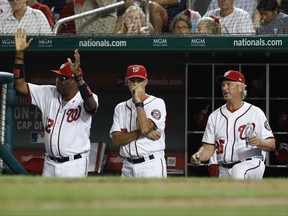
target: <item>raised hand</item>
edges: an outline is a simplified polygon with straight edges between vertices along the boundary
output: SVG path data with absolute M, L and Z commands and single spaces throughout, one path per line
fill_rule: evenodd
M 16 32 L 14 33 L 15 43 L 15 47 L 16 51 L 25 51 L 30 45 L 33 39 L 34 38 L 32 38 L 28 40 L 30 41 L 26 42 L 27 39 L 26 38 L 27 34 L 25 29 L 21 28 L 17 28 Z
M 74 52 L 74 56 L 75 60 L 74 64 L 70 58 L 67 58 L 68 63 L 69 61 L 70 68 L 74 75 L 78 75 L 80 72 L 79 73 L 80 63 L 80 55 L 78 49 L 75 49 Z

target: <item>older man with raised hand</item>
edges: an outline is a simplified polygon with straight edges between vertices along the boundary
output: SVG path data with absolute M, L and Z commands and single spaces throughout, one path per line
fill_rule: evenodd
M 24 54 L 26 50 L 32 42 L 32 38 L 26 41 L 26 30 L 19 28 L 15 33 L 15 63 L 13 68 L 14 80 L 14 87 L 20 93 L 27 96 L 27 100 L 41 110 L 44 129 L 45 147 L 46 151 L 43 172 L 42 176 L 49 177 L 87 177 L 88 173 L 89 156 L 91 147 L 90 140 L 90 132 L 92 117 L 96 112 L 99 105 L 98 96 L 92 92 L 88 85 L 83 78 L 83 72 L 80 66 L 80 55 L 77 49 L 74 50 L 75 63 L 69 57 L 66 62 L 62 64 L 58 70 L 52 70 L 51 75 L 55 75 L 55 85 L 37 85 L 32 83 L 26 82 L 25 75 Z

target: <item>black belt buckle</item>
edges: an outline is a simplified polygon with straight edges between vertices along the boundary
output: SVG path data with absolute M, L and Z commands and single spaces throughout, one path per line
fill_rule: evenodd
M 143 157 L 135 159 L 131 158 L 126 158 L 127 161 L 131 163 L 136 164 L 145 162 L 145 158 Z M 153 155 L 149 155 L 149 160 L 155 159 L 154 155 L 152 154 Z
M 49 158 L 54 161 L 59 163 L 63 163 L 68 161 L 71 159 L 68 157 L 63 157 L 59 158 L 48 155 Z M 73 156 L 74 160 L 77 159 L 82 158 L 81 154 L 78 154 Z
M 233 167 L 235 165 L 241 162 L 242 161 L 235 161 L 237 162 L 229 163 L 224 164 L 226 163 L 220 163 L 222 167 L 226 168 L 230 168 L 229 169 Z
M 229 169 L 233 167 L 235 165 L 242 162 L 242 161 L 246 161 L 254 159 L 252 158 L 247 158 L 240 161 L 237 161 L 232 163 L 228 163 L 224 164 L 226 163 L 221 163 L 221 166 L 225 168 L 229 168 Z

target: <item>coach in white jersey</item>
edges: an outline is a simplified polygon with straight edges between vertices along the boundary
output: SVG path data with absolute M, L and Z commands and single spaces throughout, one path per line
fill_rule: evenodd
M 48 21 L 46 17 L 43 13 L 43 12 L 37 9 L 34 9 L 26 5 L 26 0 L 11 0 L 13 1 L 8 1 L 10 5 L 10 11 L 12 11 L 5 18 L 5 19 L 0 22 L 0 34 L 5 35 L 13 35 L 17 28 L 24 28 L 26 31 L 28 35 L 52 35 L 52 31 Z
M 46 156 L 44 164 L 43 176 L 50 177 L 86 177 L 88 173 L 88 169 L 90 146 L 90 140 L 89 140 L 92 115 L 96 112 L 98 105 L 98 97 L 92 93 L 88 85 L 84 82 L 80 65 L 80 56 L 77 48 L 74 52 L 75 64 L 68 57 L 68 62 L 63 63 L 59 70 L 52 70 L 56 77 L 56 86 L 52 85 L 37 85 L 25 82 L 24 53 L 25 49 L 30 46 L 32 39 L 26 42 L 26 31 L 23 29 L 17 29 L 15 36 L 15 43 L 16 51 L 14 69 L 13 67 L 15 89 L 19 92 L 27 96 L 29 102 L 39 108 L 42 113 L 42 119 L 44 126 Z
M 229 70 L 225 74 L 217 77 L 216 83 L 222 85 L 222 93 L 224 98 L 227 103 L 210 114 L 202 140 L 202 146 L 196 153 L 191 156 L 191 161 L 192 165 L 197 166 L 203 161 L 208 161 L 216 149 L 217 159 L 219 165 L 219 177 L 222 178 L 228 177 L 238 179 L 262 179 L 265 169 L 265 158 L 266 152 L 274 151 L 275 147 L 275 139 L 264 112 L 258 107 L 244 101 L 247 93 L 245 82 L 245 77 L 239 71 Z
M 248 12 L 242 9 L 233 6 L 234 0 L 218 0 L 218 2 L 219 8 L 206 12 L 203 17 L 213 16 L 218 18 L 221 20 L 222 28 L 222 34 L 239 35 L 244 35 L 255 34 L 255 32 L 252 20 Z
M 165 133 L 166 107 L 163 99 L 150 95 L 145 92 L 145 88 L 148 82 L 146 68 L 142 65 L 132 65 L 127 68 L 126 78 L 128 86 L 132 96 L 132 98 L 126 101 L 119 103 L 115 108 L 113 120 L 113 124 L 110 131 L 110 136 L 112 137 L 114 145 L 120 147 L 120 155 L 124 158 L 121 177 L 156 178 L 167 178 L 166 161 L 164 156 L 165 144 Z

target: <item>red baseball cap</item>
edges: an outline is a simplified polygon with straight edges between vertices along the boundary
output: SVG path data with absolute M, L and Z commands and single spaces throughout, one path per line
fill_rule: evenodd
M 128 66 L 126 74 L 126 79 L 134 78 L 138 78 L 147 79 L 147 73 L 146 68 L 142 65 L 132 65 Z
M 59 70 L 51 70 L 51 71 L 63 76 L 69 77 L 73 78 L 71 77 L 74 77 L 74 75 L 70 68 L 69 62 L 67 62 L 63 63 L 60 67 Z M 79 71 L 82 75 L 82 71 L 81 68 L 79 68 Z
M 220 75 L 216 77 L 216 84 L 217 84 L 221 85 L 223 80 L 226 79 L 234 81 L 240 82 L 244 84 L 245 84 L 245 78 L 243 74 L 241 72 L 233 70 L 228 70 L 224 75 Z

